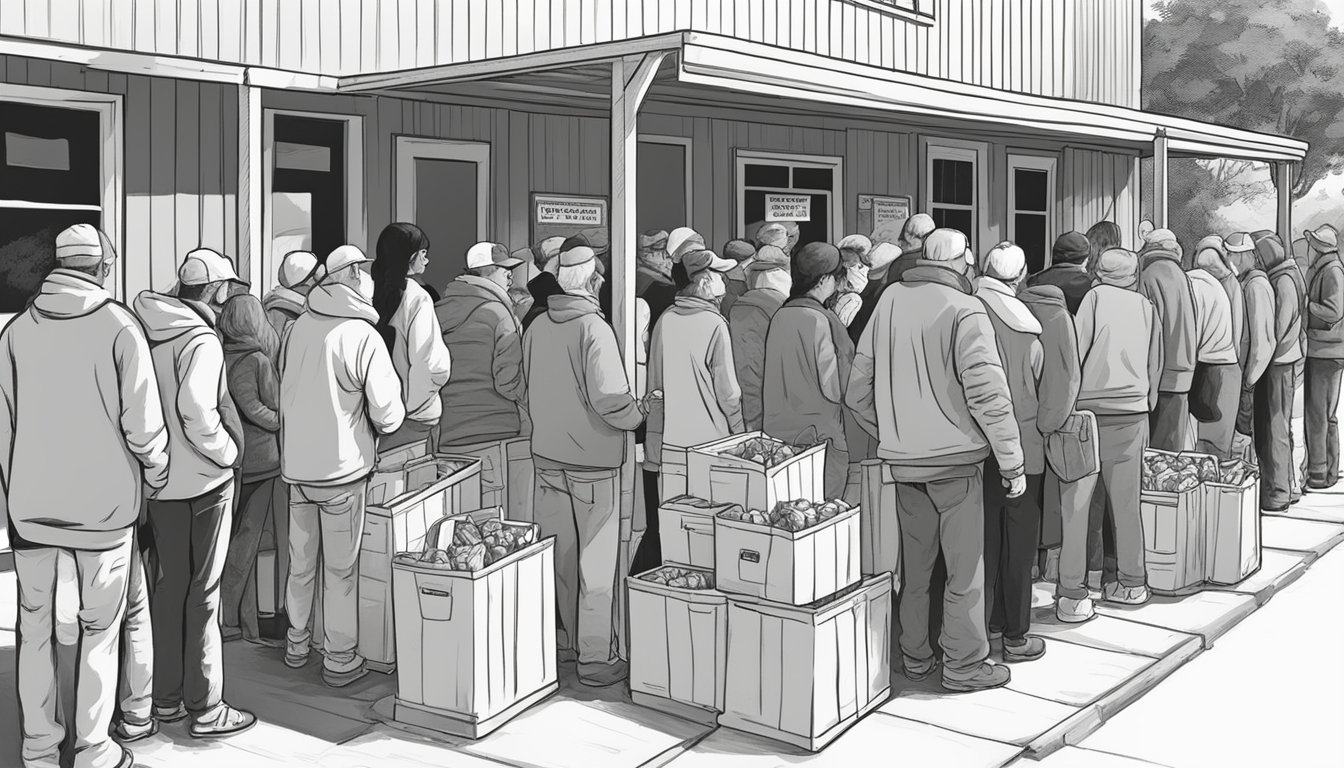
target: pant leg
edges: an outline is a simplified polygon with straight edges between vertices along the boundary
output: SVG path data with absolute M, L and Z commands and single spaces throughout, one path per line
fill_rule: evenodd
M 276 549 L 277 573 L 283 576 L 288 575 L 290 558 L 289 545 L 290 515 L 289 506 L 292 488 L 283 480 L 276 477 L 272 490 L 271 513 L 270 522 Z M 287 598 L 285 586 L 281 584 L 277 598 L 277 614 L 284 615 L 287 611 Z
M 1336 413 L 1339 403 L 1341 376 L 1344 370 L 1339 360 L 1308 358 L 1306 362 L 1304 415 L 1309 479 L 1318 482 L 1334 482 L 1338 477 L 1339 465 L 1338 422 Z
M 1208 366 L 1208 375 L 1213 383 L 1215 396 L 1219 415 L 1214 421 L 1196 423 L 1197 435 L 1196 448 L 1198 452 L 1210 454 L 1224 460 L 1230 457 L 1236 422 L 1236 416 L 1240 400 L 1240 389 L 1241 373 L 1239 364 Z
M 1088 503 L 1088 517 L 1086 559 L 1086 566 L 1088 571 L 1102 571 L 1104 563 L 1104 533 L 1107 514 L 1104 486 L 1101 482 L 1101 492 L 1092 494 Z
M 1275 364 L 1270 366 L 1257 386 L 1255 405 L 1255 437 L 1261 472 L 1260 501 L 1262 508 L 1275 509 L 1287 506 L 1291 500 L 1292 477 L 1294 473 L 1290 424 L 1292 408 L 1293 368 L 1292 364 Z
M 120 642 L 132 556 L 132 544 L 128 541 L 110 551 L 75 551 L 81 595 L 79 658 L 75 686 L 74 743 L 74 768 L 113 768 L 119 764 L 123 750 L 111 739 L 109 731 L 117 699 Z
M 989 650 L 987 628 L 985 624 L 983 498 L 982 479 L 977 466 L 975 475 L 931 482 L 927 484 L 929 497 L 939 516 L 940 542 L 947 568 L 947 580 L 943 602 L 944 612 L 940 641 L 947 670 L 964 671 L 976 667 L 988 657 Z M 1000 482 L 997 477 L 990 482 Z
M 155 587 L 151 594 L 151 619 L 154 641 L 154 705 L 169 709 L 177 707 L 183 701 L 184 615 L 192 574 L 191 530 L 193 523 L 191 505 L 184 501 L 152 501 L 148 502 L 148 519 L 154 534 L 155 550 L 158 561 L 158 575 Z
M 899 613 L 901 629 L 900 644 L 903 656 L 912 661 L 926 662 L 933 660 L 933 651 L 929 642 L 930 587 L 935 564 L 939 551 L 939 514 L 923 483 L 898 483 L 896 485 L 896 511 L 899 519 L 901 542 L 902 591 L 899 600 Z
M 223 701 L 223 665 L 220 623 L 220 583 L 228 547 L 235 486 L 231 477 L 226 483 L 191 502 L 191 574 L 184 615 L 184 703 L 189 712 L 196 714 L 207 713 Z
M 129 567 L 125 620 L 123 625 L 122 680 L 120 706 L 123 714 L 141 723 L 148 721 L 152 715 L 154 650 L 153 631 L 146 574 L 142 555 L 138 543 L 134 548 Z
M 1087 598 L 1086 577 L 1088 568 L 1088 544 L 1092 527 L 1093 498 L 1099 475 L 1093 474 L 1076 481 L 1060 484 L 1062 525 L 1061 530 L 1061 546 L 1057 595 L 1074 599 Z M 1098 548 L 1100 548 L 1100 536 L 1098 535 Z
M 61 743 L 65 734 L 60 710 L 59 681 L 55 637 L 55 608 L 58 560 L 62 552 L 57 547 L 14 549 L 14 567 L 18 593 L 17 640 L 17 688 L 19 703 L 19 729 L 22 735 L 21 757 L 26 768 L 57 768 Z
M 1146 586 L 1146 572 L 1143 534 L 1140 513 L 1142 454 L 1148 443 L 1148 420 L 1142 417 L 1104 417 L 1098 419 L 1102 478 L 1111 511 L 1115 538 L 1116 580 L 1125 587 Z
M 580 663 L 610 663 L 616 659 L 617 628 L 614 622 L 617 595 L 620 524 L 618 503 L 620 492 L 618 470 L 582 471 L 565 470 L 564 475 L 572 498 L 573 516 L 578 536 L 578 574 L 579 578 L 575 649 Z
M 72 646 L 77 644 L 79 636 L 78 612 L 79 608 L 79 591 L 77 573 L 73 552 L 67 550 L 59 550 L 57 562 L 55 604 L 54 611 L 56 640 L 59 645 Z
M 272 489 L 277 480 L 273 478 L 258 482 L 245 484 L 239 488 L 238 508 L 239 514 L 233 524 L 221 580 L 221 606 L 224 626 L 240 627 L 240 614 L 244 592 L 250 579 L 254 578 L 257 554 L 272 499 Z
M 1003 548 L 1000 556 L 997 603 L 1001 606 L 1002 628 L 1005 638 L 1015 640 L 1025 637 L 1030 627 L 1033 582 L 1031 571 L 1036 558 L 1040 528 L 1043 475 L 1028 475 L 1026 492 L 1020 498 L 1007 500 L 1003 528 Z
M 661 544 L 659 526 L 659 505 L 657 485 L 658 481 L 656 472 L 640 469 L 643 475 L 643 502 L 645 506 L 646 526 L 633 559 L 631 570 L 631 575 L 645 572 L 662 565 Z
M 1254 435 L 1255 386 L 1248 386 L 1243 379 L 1236 419 L 1236 431 L 1247 436 Z
M 1344 382 L 1344 361 L 1336 361 L 1331 372 L 1326 409 L 1328 425 L 1326 437 L 1326 458 L 1326 481 L 1331 482 L 1338 480 L 1340 468 L 1340 446 L 1338 416 L 1342 382 Z
M 578 537 L 574 508 L 563 471 L 538 467 L 535 471 L 534 511 L 542 536 L 554 536 L 555 580 L 557 615 L 561 631 L 557 633 L 558 647 L 563 650 L 576 650 L 578 638 L 579 571 Z
M 982 483 L 983 527 L 983 587 L 986 627 L 1003 628 L 995 622 L 996 613 L 1001 613 L 999 593 L 1003 548 L 1007 535 L 1007 509 L 1009 501 L 1002 483 L 993 481 L 1000 476 L 996 460 L 991 456 L 984 464 L 984 476 L 991 478 L 991 482 Z
M 1042 506 L 1040 548 L 1047 549 L 1058 547 L 1062 545 L 1063 507 L 1063 491 L 1061 482 L 1047 464 L 1042 485 Z
M 314 603 L 315 578 L 321 552 L 320 513 L 318 505 L 306 497 L 307 487 L 295 486 L 290 489 L 288 550 L 289 560 L 285 589 L 287 612 L 290 626 L 287 632 L 287 640 L 291 651 L 301 655 L 309 652 L 312 637 L 311 624 Z
M 849 475 L 849 451 L 834 449 L 828 445 L 824 469 L 824 494 L 826 499 L 834 499 L 844 497 Z
M 358 569 L 366 502 L 367 479 L 354 483 L 322 489 L 306 489 L 307 496 L 317 502 L 320 512 L 320 528 L 323 584 L 322 595 L 325 659 L 325 667 L 332 672 L 345 672 L 357 668 L 364 660 L 358 655 L 359 621 Z

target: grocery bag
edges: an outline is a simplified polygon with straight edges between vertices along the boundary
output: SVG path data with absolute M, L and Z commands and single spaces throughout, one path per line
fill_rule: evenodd
M 1074 482 L 1099 471 L 1099 455 L 1096 417 L 1091 411 L 1075 411 L 1065 421 L 1061 429 L 1045 436 L 1045 450 L 1047 462 L 1062 482 Z

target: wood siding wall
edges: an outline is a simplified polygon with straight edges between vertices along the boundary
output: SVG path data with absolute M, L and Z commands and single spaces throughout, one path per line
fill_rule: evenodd
M 66 63 L 0 56 L 0 82 L 123 95 L 123 176 L 125 201 L 120 252 L 130 295 L 147 288 L 167 289 L 175 282 L 177 264 L 187 251 L 203 245 L 231 254 L 237 253 L 236 200 L 237 178 L 237 98 L 234 86 L 101 72 Z M 246 274 L 246 265 L 239 265 L 241 273 Z
M 394 0 L 7 0 L 0 4 L 0 34 L 336 75 L 398 70 L 479 60 L 685 30 L 725 35 L 895 70 L 1020 92 L 1138 107 L 1141 0 L 918 0 L 921 8 L 932 13 L 932 26 L 924 26 L 903 15 L 846 0 Z
M 1091 225 L 1104 220 L 1114 221 L 1119 225 L 1124 243 L 1132 243 L 1136 235 L 1139 221 L 1140 183 L 1136 156 L 1069 148 L 1064 150 L 1061 164 L 1059 189 L 1062 200 L 1060 221 L 1061 231 L 1075 230 L 1085 232 Z

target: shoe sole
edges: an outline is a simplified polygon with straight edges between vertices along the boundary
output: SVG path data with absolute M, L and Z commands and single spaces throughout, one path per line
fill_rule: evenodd
M 184 709 L 180 709 L 169 715 L 162 715 L 156 712 L 152 715 L 158 723 L 176 723 L 187 718 L 189 713 Z
M 300 669 L 307 665 L 308 657 L 304 657 L 300 659 L 295 657 L 286 656 L 284 662 L 286 666 L 292 669 Z
M 958 693 L 968 693 L 994 689 L 1006 686 L 1011 681 L 1011 677 L 1001 682 L 987 685 L 972 684 L 952 683 L 946 680 L 942 680 L 942 687 L 949 692 Z
M 158 721 L 153 721 L 146 731 L 132 735 L 125 733 L 120 724 L 114 729 L 114 737 L 120 744 L 128 744 L 138 742 L 156 735 L 159 731 L 159 726 Z
M 323 680 L 326 685 L 333 688 L 341 688 L 346 687 L 359 680 L 367 676 L 368 672 L 367 668 L 356 675 L 333 678 L 323 674 Z
M 1006 651 L 1003 655 L 1003 659 L 1005 663 L 1021 663 L 1034 661 L 1040 659 L 1045 655 L 1044 649 L 1041 653 L 1028 656 L 1015 654 L 1011 654 Z
M 251 722 L 243 726 L 225 730 L 202 732 L 197 731 L 194 726 L 189 730 L 189 734 L 192 738 L 200 740 L 209 740 L 227 737 L 239 734 L 247 731 L 254 727 L 258 722 L 255 716 Z
M 1057 613 L 1056 618 L 1063 623 L 1076 624 L 1080 624 L 1091 620 L 1096 617 L 1095 613 L 1086 616 L 1074 615 L 1063 615 Z

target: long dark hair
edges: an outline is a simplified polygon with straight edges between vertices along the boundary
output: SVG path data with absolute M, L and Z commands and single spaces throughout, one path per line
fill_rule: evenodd
M 1121 241 L 1122 233 L 1117 223 L 1110 221 L 1102 221 L 1095 224 L 1087 231 L 1086 235 L 1089 245 L 1089 253 L 1086 266 L 1089 272 L 1095 269 L 1095 265 L 1100 255 L 1111 248 L 1123 248 Z
M 409 267 L 412 257 L 421 250 L 429 249 L 429 240 L 423 231 L 414 224 L 399 222 L 388 225 L 381 231 L 376 246 L 376 256 L 370 269 L 374 284 L 373 305 L 379 316 L 376 327 L 391 352 L 396 333 L 390 326 L 391 318 L 399 308 L 405 291 Z

